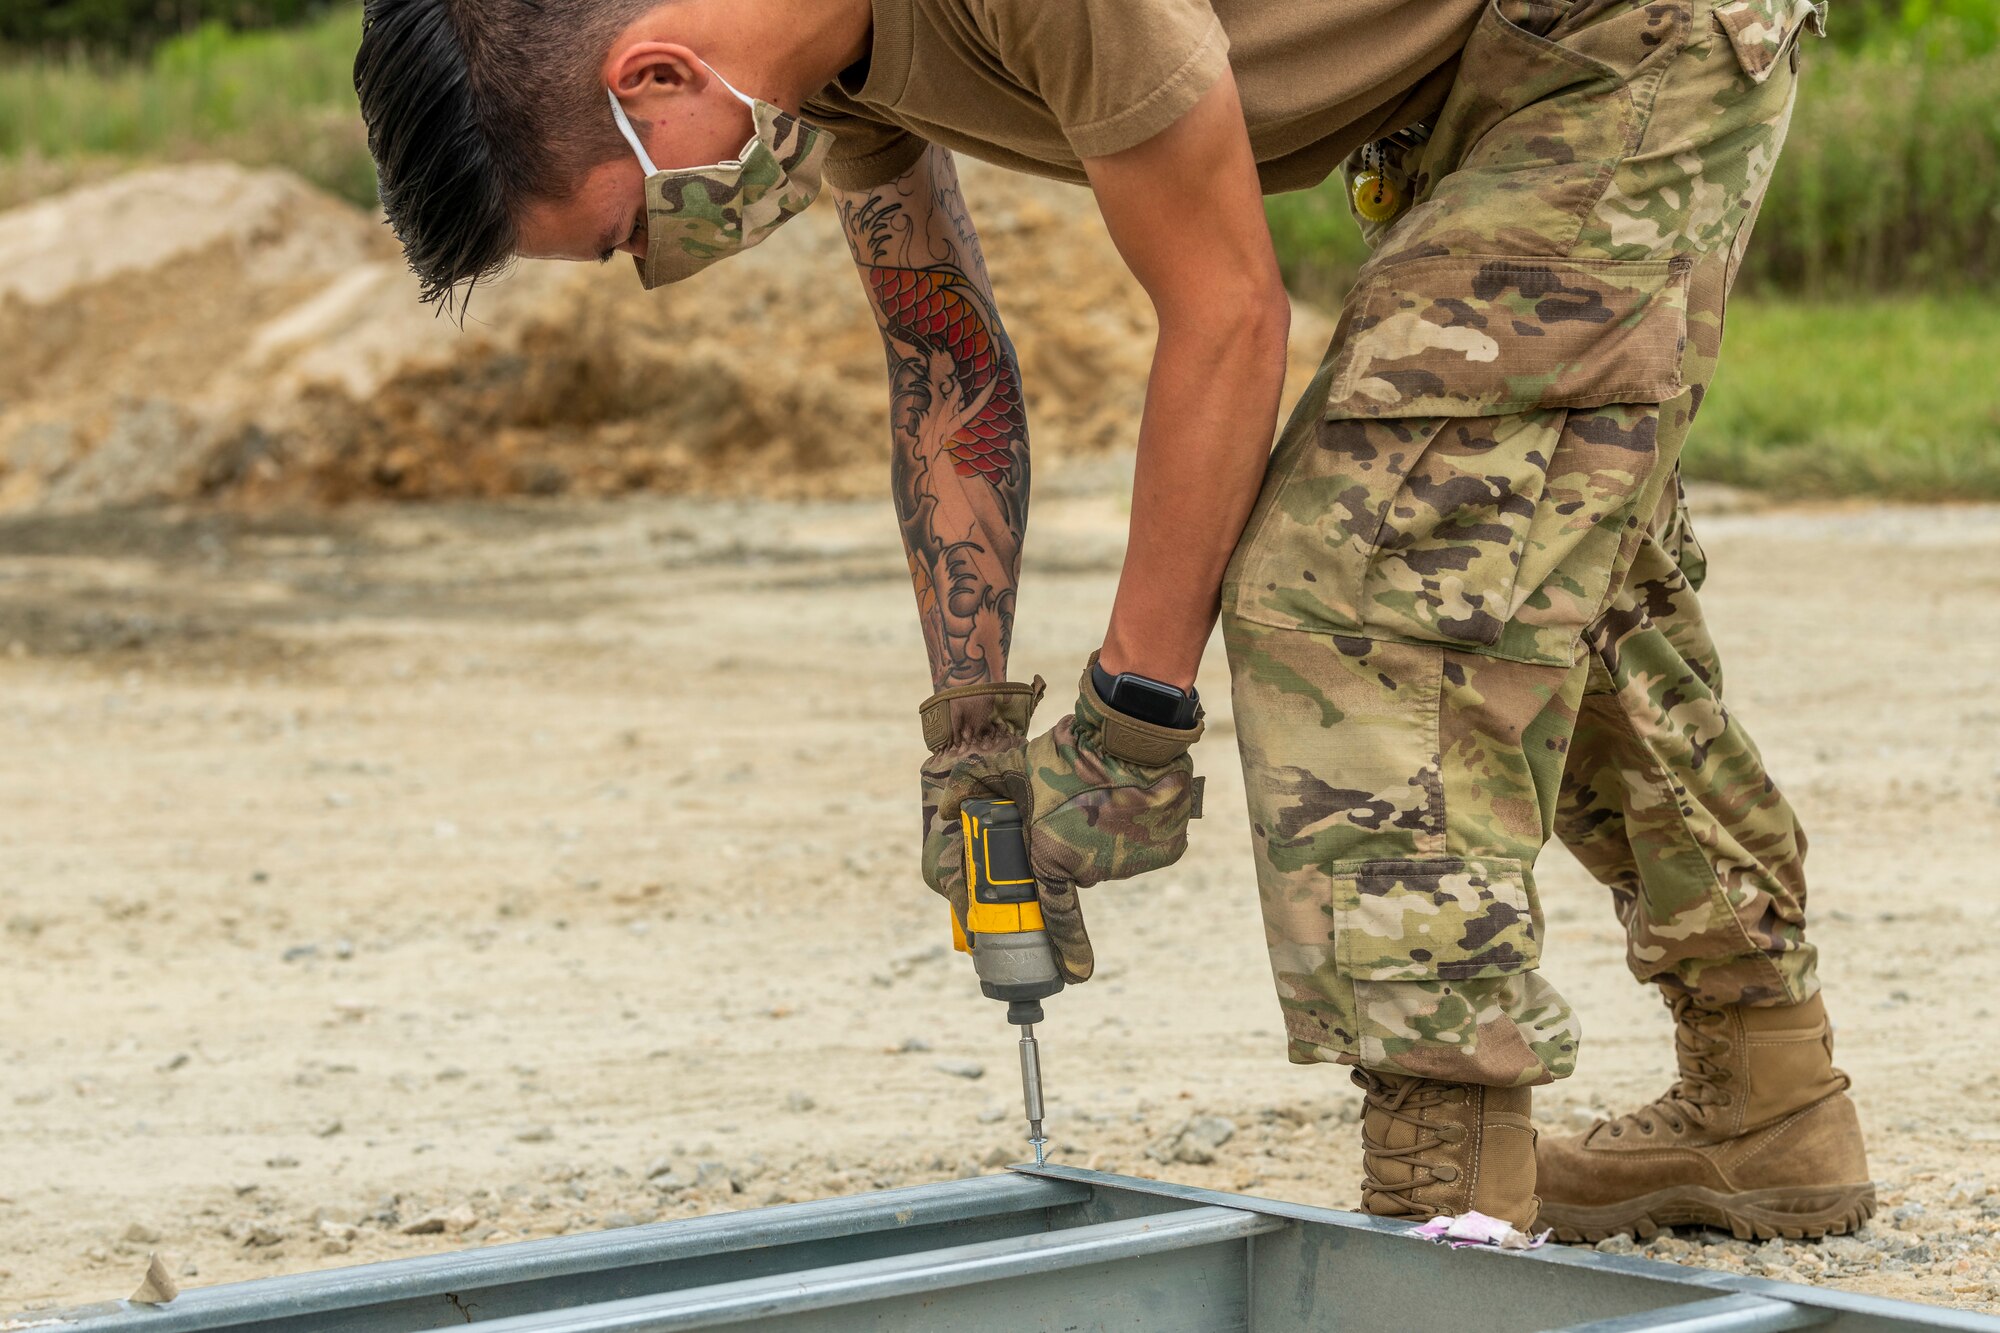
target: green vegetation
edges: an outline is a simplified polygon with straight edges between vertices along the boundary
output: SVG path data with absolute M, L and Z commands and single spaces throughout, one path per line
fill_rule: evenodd
M 1913 45 L 1862 55 L 1812 51 L 1797 112 L 1745 265 L 1746 284 L 1822 295 L 1913 288 L 1947 292 L 2000 281 L 2000 49 L 1975 56 L 1924 54 Z
M 360 32 L 360 9 L 346 6 L 301 29 L 235 32 L 215 22 L 160 44 L 146 62 L 103 63 L 81 56 L 0 62 L 0 178 L 14 172 L 60 182 L 75 174 L 57 169 L 64 164 L 224 157 L 254 165 L 283 165 L 362 206 L 374 204 L 374 177 L 352 87 L 352 63 Z M 0 180 L 0 195 L 17 197 L 25 192 Z
M 10 0 L 0 7 L 0 45 L 23 49 L 128 56 L 142 52 L 158 41 L 212 22 L 240 29 L 293 25 L 328 7 L 328 0 Z
M 1265 211 L 1286 285 L 1296 295 L 1332 311 L 1338 308 L 1368 250 L 1350 213 L 1345 191 L 1337 179 L 1317 189 L 1267 197 Z
M 1729 310 L 1721 372 L 1697 419 L 1685 464 L 1690 475 L 1797 495 L 1861 494 L 1908 499 L 2000 499 L 2000 307 L 1978 297 L 1869 299 L 1828 303 L 1737 298 Z

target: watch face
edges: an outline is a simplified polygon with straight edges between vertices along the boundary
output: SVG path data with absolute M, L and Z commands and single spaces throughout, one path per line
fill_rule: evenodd
M 1178 689 L 1141 677 L 1121 674 L 1117 680 L 1110 703 L 1120 711 L 1140 720 L 1171 727 L 1178 725 L 1185 697 Z

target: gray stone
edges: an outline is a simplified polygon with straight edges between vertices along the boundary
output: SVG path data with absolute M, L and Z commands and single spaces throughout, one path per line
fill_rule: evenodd
M 1185 1137 L 1211 1149 L 1219 1148 L 1228 1142 L 1237 1132 L 1237 1125 L 1227 1118 L 1213 1115 L 1204 1115 L 1191 1118 L 1185 1130 Z
M 125 1229 L 122 1238 L 126 1243 L 149 1245 L 158 1243 L 162 1238 L 162 1234 L 158 1229 L 143 1223 L 135 1221 Z
M 1601 1253 L 1614 1254 L 1633 1254 L 1637 1247 L 1630 1236 L 1620 1233 L 1606 1238 L 1596 1243 L 1594 1249 Z
M 934 1069 L 951 1076 L 971 1080 L 980 1079 L 985 1074 L 984 1066 L 978 1062 L 967 1060 L 946 1060 L 934 1063 Z
M 537 1125 L 520 1129 L 514 1136 L 516 1141 L 524 1143 L 538 1143 L 551 1141 L 555 1136 L 553 1128 L 548 1125 Z

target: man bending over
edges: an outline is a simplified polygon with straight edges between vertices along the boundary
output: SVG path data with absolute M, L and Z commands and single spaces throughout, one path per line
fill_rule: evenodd
M 1348 1064 L 1363 1091 L 1364 1207 L 1412 1220 L 1470 1208 L 1581 1239 L 1684 1222 L 1809 1237 L 1858 1226 L 1875 1200 L 1804 933 L 1803 835 L 1721 694 L 1721 672 L 1695 599 L 1705 566 L 1681 503 L 1677 460 L 1718 358 L 1724 304 L 1788 123 L 1808 0 L 736 0 L 371 0 L 355 73 L 385 207 L 429 298 L 449 297 L 518 256 L 592 261 L 628 253 L 650 289 L 756 244 L 829 185 L 888 351 L 893 490 L 937 693 L 922 705 L 925 878 L 964 912 L 956 810 L 969 797 L 1004 794 L 1024 804 L 1037 887 L 1068 980 L 1087 981 L 1095 965 L 1076 891 L 1174 862 L 1197 798 L 1188 749 L 1201 732 L 1196 665 L 1219 614 L 1225 634 L 1268 944 L 1293 1061 Z M 1041 687 L 1005 680 L 1030 479 L 1023 385 L 953 170 L 953 152 L 1091 187 L 1115 244 L 1158 311 L 1159 334 L 1138 443 L 1129 543 L 1102 647 L 1084 668 L 1073 710 L 1040 735 L 1029 724 Z M 1536 1149 L 1529 1090 L 1572 1072 L 1581 1030 L 1567 1002 L 1538 975 L 1544 927 L 1532 871 L 1552 834 L 1609 887 L 1636 978 L 1659 987 L 1676 1021 L 1679 1080 L 1653 1104 Z M 1289 314 L 1259 196 L 1314 186 L 1339 170 L 1373 249 L 1319 372 L 1271 453 Z

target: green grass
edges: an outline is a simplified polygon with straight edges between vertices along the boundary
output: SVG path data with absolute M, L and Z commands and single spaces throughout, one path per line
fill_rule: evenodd
M 2000 499 L 2000 307 L 1976 298 L 1894 298 L 1824 304 L 1738 297 L 1729 310 L 1721 372 L 1697 419 L 1685 463 L 1689 475 L 1795 495 L 1860 495 L 1905 499 Z
M 1292 293 L 1331 312 L 1337 311 L 1360 265 L 1368 252 L 1349 210 L 1339 176 L 1316 189 L 1266 197 L 1265 212 L 1286 285 Z
M 348 6 L 300 29 L 236 33 L 211 24 L 160 45 L 146 64 L 101 62 L 80 57 L 56 60 L 17 58 L 0 61 L 0 169 L 62 180 L 69 165 L 225 157 L 250 165 L 283 165 L 359 204 L 374 204 L 374 179 L 352 85 L 352 64 L 360 33 L 360 9 Z M 21 194 L 0 183 L 0 194 Z
M 1955 293 L 1970 284 L 2000 284 L 2000 50 L 1974 56 L 1909 47 L 1856 56 L 1809 47 L 1798 105 L 1743 271 L 1747 285 L 1820 295 L 1900 289 Z

